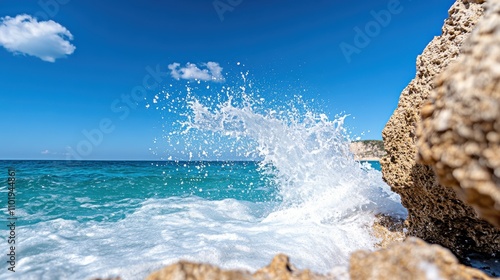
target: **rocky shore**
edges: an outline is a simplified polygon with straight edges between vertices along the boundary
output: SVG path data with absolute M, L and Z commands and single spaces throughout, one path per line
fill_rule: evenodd
M 406 221 L 394 221 L 382 217 L 371 231 L 382 240 L 378 251 L 357 251 L 351 255 L 349 267 L 332 271 L 330 275 L 320 275 L 307 270 L 296 270 L 285 255 L 277 255 L 269 265 L 252 274 L 246 271 L 225 271 L 207 264 L 198 264 L 181 261 L 151 274 L 147 279 L 153 280 L 250 279 L 445 279 L 491 279 L 499 274 L 484 267 L 492 276 L 463 264 L 471 254 L 500 262 L 500 0 L 457 0 L 449 10 L 449 16 L 442 29 L 442 35 L 435 37 L 417 59 L 417 74 L 401 94 L 398 106 L 383 131 L 384 155 L 375 152 L 364 143 L 356 142 L 350 147 L 360 160 L 367 157 L 368 150 L 373 159 L 380 156 L 384 179 L 400 197 L 409 214 Z

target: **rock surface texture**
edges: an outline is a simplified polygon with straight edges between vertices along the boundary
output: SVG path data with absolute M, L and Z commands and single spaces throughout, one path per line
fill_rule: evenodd
M 424 163 L 432 165 L 442 185 L 454 188 L 460 199 L 473 206 L 481 217 L 500 228 L 500 0 L 491 0 L 486 3 L 486 13 L 465 43 L 459 58 L 438 77 L 435 83 L 436 88 L 431 94 L 422 111 L 423 121 L 417 131 L 419 157 Z M 500 233 L 497 237 L 497 246 L 500 241 Z
M 416 127 L 421 121 L 421 112 L 426 117 L 428 108 L 422 106 L 434 89 L 434 80 L 436 76 L 444 71 L 448 65 L 457 59 L 464 42 L 483 15 L 485 1 L 457 0 L 449 11 L 449 17 L 444 23 L 441 36 L 435 37 L 417 59 L 417 71 L 416 76 L 401 94 L 398 106 L 383 131 L 384 144 L 387 154 L 381 161 L 384 180 L 391 186 L 392 190 L 401 195 L 403 205 L 408 209 L 408 234 L 419 237 L 431 243 L 441 244 L 460 256 L 466 252 L 473 251 L 483 253 L 496 253 L 500 251 L 500 245 L 499 230 L 487 222 L 479 218 L 472 207 L 461 201 L 453 189 L 440 185 L 434 171 L 431 167 L 417 162 Z
M 372 235 L 380 240 L 375 246 L 377 248 L 385 248 L 394 243 L 398 243 L 404 241 L 406 237 L 404 220 L 384 215 L 378 215 L 376 220 L 372 226 Z
M 438 245 L 430 245 L 417 238 L 409 238 L 403 243 L 396 243 L 387 248 L 375 252 L 365 251 L 357 251 L 351 255 L 350 264 L 350 280 L 362 280 L 409 279 L 416 280 L 439 279 L 468 280 L 482 280 L 491 279 L 485 274 L 478 270 L 461 265 L 453 254 L 448 250 Z
M 393 244 L 387 248 L 375 252 L 365 251 L 357 251 L 351 255 L 349 271 L 341 271 L 333 272 L 329 275 L 318 275 L 307 270 L 299 271 L 291 265 L 287 256 L 280 254 L 274 257 L 270 265 L 259 270 L 252 274 L 246 271 L 230 270 L 223 270 L 215 266 L 204 264 L 200 264 L 183 261 L 173 264 L 151 274 L 145 280 L 342 280 L 346 279 L 357 280 L 377 280 L 394 279 L 417 280 L 440 279 L 465 280 L 487 280 L 492 279 L 480 271 L 460 264 L 455 256 L 448 250 L 438 245 L 431 245 L 417 238 L 408 238 L 405 242 Z
M 275 256 L 270 265 L 259 270 L 252 274 L 246 271 L 228 270 L 223 270 L 215 266 L 207 264 L 200 264 L 183 261 L 171 265 L 151 274 L 145 280 L 275 280 L 317 280 L 338 279 L 332 276 L 326 276 L 315 274 L 308 270 L 299 271 L 290 264 L 289 259 L 286 255 L 280 254 Z

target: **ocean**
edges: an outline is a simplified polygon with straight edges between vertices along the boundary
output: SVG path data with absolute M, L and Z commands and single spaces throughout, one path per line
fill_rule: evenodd
M 374 250 L 378 240 L 369 233 L 377 213 L 405 218 L 407 213 L 400 203 L 400 198 L 383 181 L 378 162 L 357 162 L 349 149 L 350 137 L 343 124 L 345 115 L 330 119 L 322 112 L 317 113 L 299 99 L 289 102 L 280 97 L 270 101 L 246 91 L 251 86 L 242 73 L 246 85 L 207 95 L 195 95 L 197 84 L 183 92 L 162 91 L 156 95 L 149 107 L 161 113 L 161 120 L 165 119 L 164 135 L 159 138 L 152 149 L 161 161 L 0 161 L 0 207 L 5 223 L 0 229 L 1 258 L 0 279 L 86 279 L 119 275 L 124 279 L 142 279 L 152 272 L 181 259 L 253 271 L 268 264 L 276 253 L 286 253 L 297 268 L 307 268 L 320 273 L 327 273 L 335 269 L 347 269 L 349 254 L 358 249 Z M 241 157 L 249 161 L 234 161 Z
M 9 217 L 7 213 L 7 172 L 9 168 L 15 169 L 15 218 L 15 273 L 8 270 L 8 224 L 0 227 L 2 255 L 0 279 L 88 279 L 92 277 L 119 275 L 126 279 L 141 279 L 156 269 L 181 259 L 212 263 L 227 268 L 257 269 L 267 264 L 275 254 L 282 252 L 290 255 L 294 264 L 301 268 L 310 268 L 320 272 L 328 272 L 332 267 L 345 265 L 351 252 L 357 249 L 373 249 L 376 240 L 367 233 L 375 211 L 397 209 L 397 204 L 381 189 L 380 172 L 360 164 L 359 173 L 373 178 L 372 188 L 386 204 L 383 208 L 374 205 L 375 200 L 350 205 L 349 200 L 360 201 L 353 197 L 359 194 L 354 185 L 346 185 L 342 190 L 332 185 L 330 190 L 324 190 L 323 197 L 311 202 L 306 199 L 295 204 L 287 204 L 280 193 L 280 187 L 260 169 L 258 162 L 214 162 L 76 161 L 0 161 L 0 169 L 4 173 L 0 196 L 4 221 Z

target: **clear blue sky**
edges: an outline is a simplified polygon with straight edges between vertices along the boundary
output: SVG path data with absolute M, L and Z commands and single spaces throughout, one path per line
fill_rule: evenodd
M 319 100 L 330 117 L 342 112 L 352 115 L 347 124 L 353 133 L 367 139 L 381 139 L 381 131 L 397 105 L 400 92 L 415 75 L 415 60 L 432 38 L 440 34 L 442 24 L 453 1 L 367 0 L 352 1 L 320 0 L 303 1 L 281 0 L 252 1 L 248 0 L 136 0 L 109 1 L 97 0 L 53 0 L 35 1 L 1 0 L 0 5 L 0 126 L 2 130 L 0 140 L 0 159 L 65 159 L 69 147 L 75 148 L 85 137 L 82 131 L 99 128 L 100 122 L 103 130 L 112 128 L 83 159 L 159 159 L 149 151 L 154 139 L 163 134 L 158 113 L 145 108 L 146 102 L 133 100 L 126 106 L 121 95 L 130 95 L 133 89 L 144 84 L 144 78 L 151 74 L 145 68 L 159 68 L 162 73 L 157 86 L 155 79 L 148 79 L 147 99 L 151 100 L 161 86 L 178 83 L 199 73 L 210 76 L 206 83 L 224 83 L 216 79 L 236 75 L 233 65 L 241 61 L 257 83 L 275 85 L 275 89 L 288 87 L 305 89 L 303 98 Z M 111 106 L 116 99 L 120 101 L 114 111 Z M 125 117 L 124 105 L 131 110 Z M 210 69 L 206 62 L 216 62 Z M 179 63 L 178 67 L 167 68 L 174 63 Z M 223 67 L 219 76 L 217 67 Z M 195 64 L 189 69 L 187 62 Z

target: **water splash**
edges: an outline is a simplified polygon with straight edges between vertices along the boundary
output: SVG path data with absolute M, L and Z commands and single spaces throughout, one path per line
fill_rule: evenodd
M 298 96 L 290 98 L 262 96 L 258 88 L 243 75 L 241 85 L 233 86 L 190 83 L 181 92 L 169 86 L 154 98 L 151 108 L 163 112 L 166 145 L 159 139 L 156 143 L 167 148 L 167 158 L 182 159 L 225 160 L 228 156 L 259 160 L 257 171 L 254 164 L 241 163 L 179 162 L 164 165 L 137 163 L 81 163 L 66 169 L 67 175 L 61 174 L 61 167 L 51 163 L 43 168 L 19 168 L 38 172 L 23 190 L 33 194 L 20 213 L 28 224 L 19 228 L 19 235 L 30 237 L 23 241 L 22 262 L 16 276 L 23 279 L 59 278 L 84 279 L 120 274 L 125 279 L 143 279 L 150 272 L 180 259 L 211 263 L 227 269 L 236 268 L 254 270 L 266 265 L 277 252 L 289 255 L 296 266 L 325 274 L 341 264 L 346 269 L 351 252 L 360 249 L 373 249 L 376 242 L 369 229 L 376 213 L 404 216 L 406 212 L 399 202 L 399 197 L 389 191 L 379 172 L 355 161 L 349 150 L 349 137 L 344 125 L 345 116 L 337 116 L 332 120 Z M 72 178 L 62 190 L 57 183 Z M 0 273 L 2 280 L 13 276 L 5 271 Z M 40 182 L 50 187 L 39 190 Z M 0 229 L 0 234 L 6 236 L 5 229 Z M 60 174 L 50 177 L 45 174 Z
M 382 180 L 381 173 L 355 160 L 349 148 L 350 138 L 344 123 L 347 115 L 338 115 L 331 119 L 325 113 L 314 109 L 314 103 L 305 101 L 300 95 L 287 95 L 293 97 L 285 99 L 283 95 L 263 94 L 248 78 L 248 73 L 242 73 L 239 82 L 236 86 L 221 85 L 217 88 L 198 82 L 187 83 L 184 89 L 176 93 L 172 88 L 165 90 L 155 102 L 179 119 L 164 129 L 169 132 L 165 136 L 171 160 L 177 157 L 193 160 L 223 160 L 229 157 L 244 159 L 257 160 L 263 179 L 268 180 L 268 186 L 275 189 L 276 197 L 272 197 L 274 208 L 258 221 L 245 227 L 251 232 L 263 228 L 275 228 L 275 234 L 286 232 L 289 240 L 279 239 L 283 242 L 277 245 L 273 234 L 263 234 L 269 237 L 273 248 L 292 255 L 301 263 L 324 272 L 339 264 L 345 265 L 351 252 L 358 249 L 373 249 L 377 240 L 370 233 L 370 228 L 378 213 L 404 218 L 407 213 L 400 203 L 400 199 Z M 307 240 L 301 237 L 304 233 L 309 236 Z M 317 258 L 316 254 L 322 254 L 321 259 Z M 308 244 L 296 244 L 304 241 Z M 241 255 L 240 260 L 247 259 Z
M 176 123 L 177 127 L 166 137 L 172 149 L 181 148 L 181 154 L 188 155 L 189 159 L 210 159 L 223 157 L 225 150 L 241 158 L 258 159 L 262 174 L 271 179 L 271 184 L 278 189 L 279 198 L 282 202 L 279 211 L 295 211 L 293 216 L 299 219 L 315 219 L 319 222 L 339 222 L 360 211 L 366 213 L 383 213 L 393 215 L 405 216 L 406 212 L 400 204 L 399 196 L 394 194 L 382 180 L 379 172 L 368 168 L 355 160 L 349 149 L 350 138 L 344 125 L 346 115 L 337 116 L 331 121 L 326 114 L 315 111 L 301 96 L 295 95 L 292 99 L 275 98 L 271 100 L 264 98 L 248 78 L 248 73 L 241 73 L 241 84 L 236 86 L 223 86 L 219 89 L 204 87 L 201 83 L 187 84 L 185 90 L 185 97 L 172 98 L 173 94 L 165 93 L 166 103 L 175 104 L 175 110 L 182 118 Z M 206 94 L 207 90 L 211 90 L 211 94 Z

